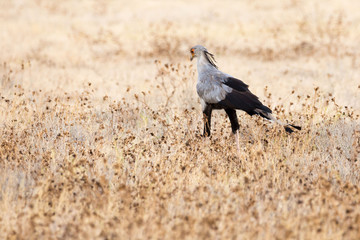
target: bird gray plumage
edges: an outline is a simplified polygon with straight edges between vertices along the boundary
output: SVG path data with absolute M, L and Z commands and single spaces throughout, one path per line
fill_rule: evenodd
M 259 101 L 258 97 L 251 93 L 248 87 L 244 82 L 218 70 L 213 54 L 209 53 L 206 48 L 200 45 L 196 45 L 190 49 L 191 56 L 191 60 L 196 57 L 197 59 L 198 80 L 196 86 L 197 92 L 201 100 L 203 115 L 204 113 L 204 135 L 210 135 L 211 123 L 211 114 L 213 109 L 224 109 L 230 120 L 233 134 L 239 129 L 239 125 L 236 113 L 236 109 L 242 110 L 251 115 L 259 115 L 264 118 L 278 123 L 284 126 L 286 131 L 290 133 L 294 131 L 290 127 L 300 130 L 301 127 L 289 124 L 285 124 L 278 120 L 272 115 L 272 111 L 266 106 Z

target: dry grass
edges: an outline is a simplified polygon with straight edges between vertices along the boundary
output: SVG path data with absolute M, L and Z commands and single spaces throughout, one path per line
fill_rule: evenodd
M 360 239 L 360 122 L 359 117 L 360 99 L 360 30 L 360 3 L 340 1 L 227 1 L 223 2 L 191 1 L 131 1 L 68 1 L 58 2 L 36 0 L 32 1 L 1 1 L 0 6 L 1 47 L 0 64 L 0 125 L 0 239 L 313 239 Z M 212 138 L 201 138 L 202 122 L 199 101 L 195 91 L 196 77 L 195 67 L 188 60 L 188 49 L 199 42 L 216 54 L 220 69 L 245 80 L 250 87 L 280 118 L 303 126 L 303 131 L 289 135 L 277 126 L 239 112 L 241 128 L 241 152 L 238 156 L 228 121 L 222 112 L 215 112 Z

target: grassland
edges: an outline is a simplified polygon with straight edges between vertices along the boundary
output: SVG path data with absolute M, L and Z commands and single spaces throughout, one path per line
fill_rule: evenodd
M 67 1 L 0 1 L 0 86 L 0 239 L 360 239 L 360 44 L 360 1 L 279 1 Z M 303 126 L 303 130 L 289 135 L 277 126 L 239 112 L 241 152 L 237 152 L 229 121 L 221 111 L 214 114 L 212 138 L 201 138 L 202 120 L 200 105 L 195 89 L 197 75 L 194 62 L 189 62 L 189 48 L 201 43 L 215 54 L 220 69 L 244 80 L 261 100 L 273 109 L 278 118 Z

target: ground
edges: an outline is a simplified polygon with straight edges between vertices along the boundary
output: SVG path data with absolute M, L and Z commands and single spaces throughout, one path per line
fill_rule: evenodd
M 68 1 L 0 1 L 1 54 L 0 59 L 0 239 L 330 239 L 360 239 L 360 234 L 360 42 L 360 1 L 346 1 L 274 0 L 270 1 Z M 215 55 L 219 69 L 245 81 L 263 103 L 271 108 L 279 119 L 302 126 L 302 130 L 289 135 L 279 126 L 239 112 L 241 150 L 237 151 L 229 122 L 223 111 L 214 112 L 212 138 L 203 138 L 201 106 L 195 90 L 197 75 L 195 61 L 190 61 L 190 47 L 202 44 Z

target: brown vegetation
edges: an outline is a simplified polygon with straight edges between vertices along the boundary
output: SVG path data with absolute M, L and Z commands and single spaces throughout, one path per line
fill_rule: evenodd
M 360 239 L 360 135 L 359 114 L 360 76 L 358 16 L 359 5 L 327 1 L 322 4 L 309 1 L 277 1 L 173 2 L 64 1 L 60 3 L 36 0 L 23 2 L 2 2 L 0 12 L 2 33 L 0 65 L 0 239 L 310 239 Z M 201 138 L 202 124 L 200 105 L 195 89 L 197 75 L 194 63 L 189 62 L 189 47 L 201 43 L 217 56 L 219 68 L 244 80 L 250 87 L 279 117 L 302 126 L 303 130 L 290 135 L 281 128 L 256 117 L 239 114 L 241 150 L 238 156 L 228 120 L 223 112 L 215 112 L 212 138 Z

